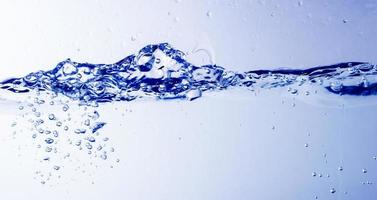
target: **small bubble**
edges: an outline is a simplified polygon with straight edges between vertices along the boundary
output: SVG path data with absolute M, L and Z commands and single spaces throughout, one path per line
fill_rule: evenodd
M 75 144 L 76 146 L 80 146 L 81 144 L 81 140 L 78 140 Z
M 317 175 L 317 173 L 316 172 L 312 172 L 312 177 L 316 177 Z
M 348 20 L 347 19 L 343 19 L 342 22 L 344 23 L 348 23 Z
M 331 192 L 332 194 L 337 192 L 336 191 L 334 188 L 331 188 L 330 190 L 330 194 Z
M 52 150 L 52 148 L 50 147 L 46 147 L 45 150 L 47 152 L 51 152 Z
M 105 142 L 109 140 L 108 136 L 107 138 L 106 136 L 104 139 L 103 137 L 103 141 L 105 141 Z
M 57 121 L 59 122 L 56 122 L 56 126 L 58 127 L 62 126 L 62 122 L 61 121 Z
M 67 131 L 68 131 L 69 127 L 68 129 L 68 126 L 64 126 L 64 130 Z
M 305 147 L 309 147 L 309 144 L 307 143 L 304 144 Z
M 88 149 L 92 149 L 92 145 L 90 143 L 86 143 L 86 148 Z
M 131 36 L 131 41 L 136 41 L 137 37 L 136 39 L 136 36 Z
M 106 160 L 107 159 L 107 155 L 106 154 L 102 154 L 100 157 L 101 159 Z
M 298 94 L 298 90 L 296 89 L 288 89 L 288 92 L 289 90 L 291 94 Z
M 55 120 L 56 119 L 54 114 L 49 114 L 49 117 L 48 115 L 49 120 Z
M 56 103 L 54 101 L 49 101 L 51 102 L 48 104 L 53 105 Z
M 343 167 L 341 166 L 339 166 L 338 169 L 339 171 L 343 171 Z
M 85 134 L 86 133 L 86 129 L 76 129 L 74 132 L 77 134 Z
M 96 141 L 94 137 L 92 136 L 88 138 L 88 141 L 91 142 L 95 142 Z
M 207 11 L 206 16 L 207 14 L 207 17 L 211 18 L 213 14 L 212 13 L 211 11 Z
M 363 174 L 364 173 L 367 173 L 367 169 L 363 168 L 365 169 L 362 169 Z
M 24 106 L 19 106 L 19 110 L 23 110 L 24 108 Z
M 301 6 L 299 7 L 303 6 L 304 2 L 303 4 L 303 1 L 298 1 L 298 6 Z
M 91 120 L 87 119 L 84 121 L 84 125 L 89 126 L 90 126 L 90 121 Z
M 69 106 L 66 104 L 65 104 L 62 109 L 63 109 L 64 113 L 65 112 L 69 110 Z
M 59 135 L 57 131 L 55 131 L 57 130 L 53 131 L 53 135 L 54 137 L 58 137 L 58 135 Z
M 48 144 L 50 144 L 54 142 L 54 140 L 50 138 L 46 138 L 48 139 L 45 139 L 45 142 Z
M 53 170 L 59 170 L 60 168 L 60 166 L 56 166 L 56 164 L 53 168 L 55 169 Z

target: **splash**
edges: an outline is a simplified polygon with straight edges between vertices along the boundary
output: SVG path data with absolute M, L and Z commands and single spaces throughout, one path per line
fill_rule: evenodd
M 194 100 L 201 97 L 204 92 L 217 91 L 235 88 L 246 88 L 252 90 L 288 87 L 291 94 L 296 94 L 301 92 L 290 87 L 299 87 L 304 85 L 317 86 L 332 94 L 341 95 L 367 96 L 377 94 L 377 66 L 367 63 L 353 62 L 302 69 L 255 70 L 246 72 L 235 72 L 216 65 L 195 66 L 187 61 L 184 54 L 179 50 L 173 48 L 166 43 L 145 46 L 137 54 L 129 56 L 113 64 L 94 64 L 73 62 L 69 59 L 61 62 L 52 70 L 34 72 L 20 78 L 11 78 L 0 83 L 0 88 L 16 94 L 28 94 L 27 100 L 19 104 L 20 115 L 12 127 L 24 123 L 15 133 L 29 132 L 40 152 L 38 156 L 41 163 L 46 163 L 45 169 L 36 171 L 38 180 L 45 185 L 56 171 L 64 170 L 64 160 L 68 160 L 65 165 L 71 165 L 75 152 L 85 150 L 87 156 L 93 159 L 107 160 L 115 150 L 108 142 L 109 138 L 101 132 L 106 125 L 101 119 L 97 108 L 100 104 L 118 101 L 132 101 L 142 98 L 148 98 L 164 100 L 169 99 L 181 99 Z M 62 143 L 67 143 L 72 147 L 68 149 Z M 92 160 L 89 165 L 98 166 Z M 120 161 L 113 156 L 113 160 Z
M 222 67 L 215 65 L 196 66 L 186 61 L 185 54 L 166 43 L 161 44 L 149 45 L 141 49 L 138 54 L 131 55 L 113 64 L 94 64 L 73 62 L 69 59 L 59 63 L 55 68 L 49 71 L 38 71 L 21 78 L 11 78 L 0 83 L 0 88 L 17 93 L 24 93 L 32 90 L 45 91 L 50 91 L 57 94 L 62 94 L 72 99 L 88 105 L 96 105 L 100 103 L 116 101 L 130 101 L 140 98 L 150 97 L 160 99 L 186 99 L 191 100 L 201 97 L 202 92 L 220 90 L 236 87 L 244 87 L 253 89 L 260 88 L 270 88 L 283 87 L 291 85 L 315 84 L 321 86 L 331 93 L 342 95 L 377 95 L 377 66 L 367 63 L 356 62 L 342 63 L 334 65 L 304 69 L 255 70 L 241 73 L 229 71 Z

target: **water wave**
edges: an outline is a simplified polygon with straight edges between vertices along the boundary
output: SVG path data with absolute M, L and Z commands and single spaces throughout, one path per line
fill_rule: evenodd
M 273 88 L 294 85 L 312 84 L 321 86 L 331 93 L 342 95 L 351 95 L 364 96 L 377 94 L 377 66 L 368 63 L 358 62 L 350 62 L 304 69 L 255 70 L 246 72 L 237 72 L 229 71 L 222 67 L 215 65 L 196 66 L 187 61 L 183 52 L 173 48 L 167 43 L 163 43 L 145 46 L 136 54 L 128 56 L 113 64 L 94 64 L 73 62 L 69 59 L 61 62 L 53 69 L 49 71 L 40 71 L 31 73 L 24 77 L 8 79 L 0 83 L 0 88 L 17 93 L 24 93 L 32 90 L 49 91 L 67 96 L 71 99 L 94 105 L 104 102 L 121 101 L 131 101 L 139 98 L 152 97 L 160 99 L 185 99 L 192 100 L 200 97 L 204 91 L 222 90 L 234 87 L 244 87 L 252 89 L 261 88 Z

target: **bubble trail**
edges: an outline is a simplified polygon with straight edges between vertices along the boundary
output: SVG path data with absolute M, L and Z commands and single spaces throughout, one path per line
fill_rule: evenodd
M 130 101 L 140 98 L 150 97 L 160 99 L 186 99 L 193 100 L 199 98 L 204 91 L 222 90 L 235 87 L 244 87 L 254 89 L 283 87 L 293 85 L 316 84 L 335 94 L 364 96 L 377 94 L 377 66 L 368 63 L 356 62 L 341 63 L 333 65 L 316 67 L 304 69 L 255 70 L 241 73 L 229 71 L 222 67 L 215 65 L 196 66 L 185 60 L 185 55 L 179 50 L 173 48 L 167 43 L 162 43 L 145 46 L 136 54 L 128 56 L 113 64 L 94 64 L 73 62 L 69 59 L 61 62 L 53 69 L 49 71 L 40 71 L 31 73 L 24 77 L 8 79 L 0 83 L 0 88 L 17 93 L 24 93 L 32 90 L 49 91 L 67 96 L 84 104 L 97 106 L 98 103 L 117 101 Z

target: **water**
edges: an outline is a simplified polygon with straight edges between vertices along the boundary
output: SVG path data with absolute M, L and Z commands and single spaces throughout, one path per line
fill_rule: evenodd
M 199 134 L 195 138 L 178 134 L 175 142 L 189 141 L 203 152 L 192 153 L 200 158 L 200 154 L 211 155 L 201 159 L 220 162 L 217 175 L 228 174 L 216 178 L 212 184 L 226 184 L 225 177 L 235 184 L 241 182 L 255 189 L 277 182 L 295 186 L 295 193 L 285 186 L 281 186 L 287 199 L 301 197 L 317 199 L 362 197 L 372 199 L 376 195 L 374 183 L 377 179 L 375 141 L 373 120 L 377 90 L 377 66 L 369 63 L 349 62 L 303 69 L 256 70 L 245 72 L 234 72 L 216 65 L 195 66 L 186 60 L 185 54 L 166 43 L 145 46 L 137 54 L 131 55 L 113 64 L 100 64 L 78 63 L 68 59 L 59 63 L 53 70 L 33 72 L 24 77 L 5 80 L 0 85 L 4 105 L 16 104 L 17 118 L 11 125 L 14 130 L 14 137 L 31 137 L 36 150 L 36 158 L 40 163 L 36 168 L 34 178 L 41 183 L 55 185 L 64 175 L 61 170 L 73 170 L 93 177 L 103 161 L 111 168 L 117 167 L 122 159 L 131 160 L 135 158 L 125 156 L 120 159 L 117 149 L 122 148 L 113 143 L 109 132 L 123 128 L 105 128 L 126 121 L 126 131 L 131 131 L 134 123 L 140 125 L 137 129 L 143 131 L 146 136 L 154 138 L 159 129 L 178 133 L 189 130 L 195 133 L 214 133 L 211 143 L 202 143 L 210 138 Z M 221 161 L 221 156 L 202 144 L 211 144 L 213 149 L 228 148 L 223 156 L 236 157 L 242 154 L 247 160 L 234 158 L 239 165 Z M 254 196 L 261 199 L 278 197 L 282 194 L 272 188 L 273 193 L 261 194 L 253 190 Z M 185 105 L 185 115 L 192 116 L 179 122 L 178 110 Z M 239 193 L 226 193 L 231 196 L 248 192 L 247 188 L 238 188 Z M 147 106 L 153 106 L 157 113 L 149 113 Z M 222 110 L 215 116 L 207 116 L 214 110 Z M 214 139 L 224 136 L 230 143 Z M 127 109 L 127 105 L 137 102 L 133 109 Z M 200 128 L 203 122 L 208 126 L 212 129 Z M 240 168 L 240 174 L 233 172 L 232 168 Z M 261 171 L 265 180 L 256 178 Z M 184 151 L 175 145 L 171 150 Z M 106 106 L 113 107 L 114 111 L 107 111 Z M 210 191 L 206 191 L 207 196 L 214 197 Z M 139 114 L 134 114 L 132 110 L 138 110 Z M 158 127 L 151 131 L 149 126 Z M 199 181 L 185 178 L 195 183 Z M 188 160 L 195 159 L 187 155 Z M 199 124 L 199 129 L 192 124 Z M 204 105 L 207 100 L 212 103 Z M 206 164 L 212 168 L 213 163 Z M 252 160 L 260 162 L 253 164 Z

